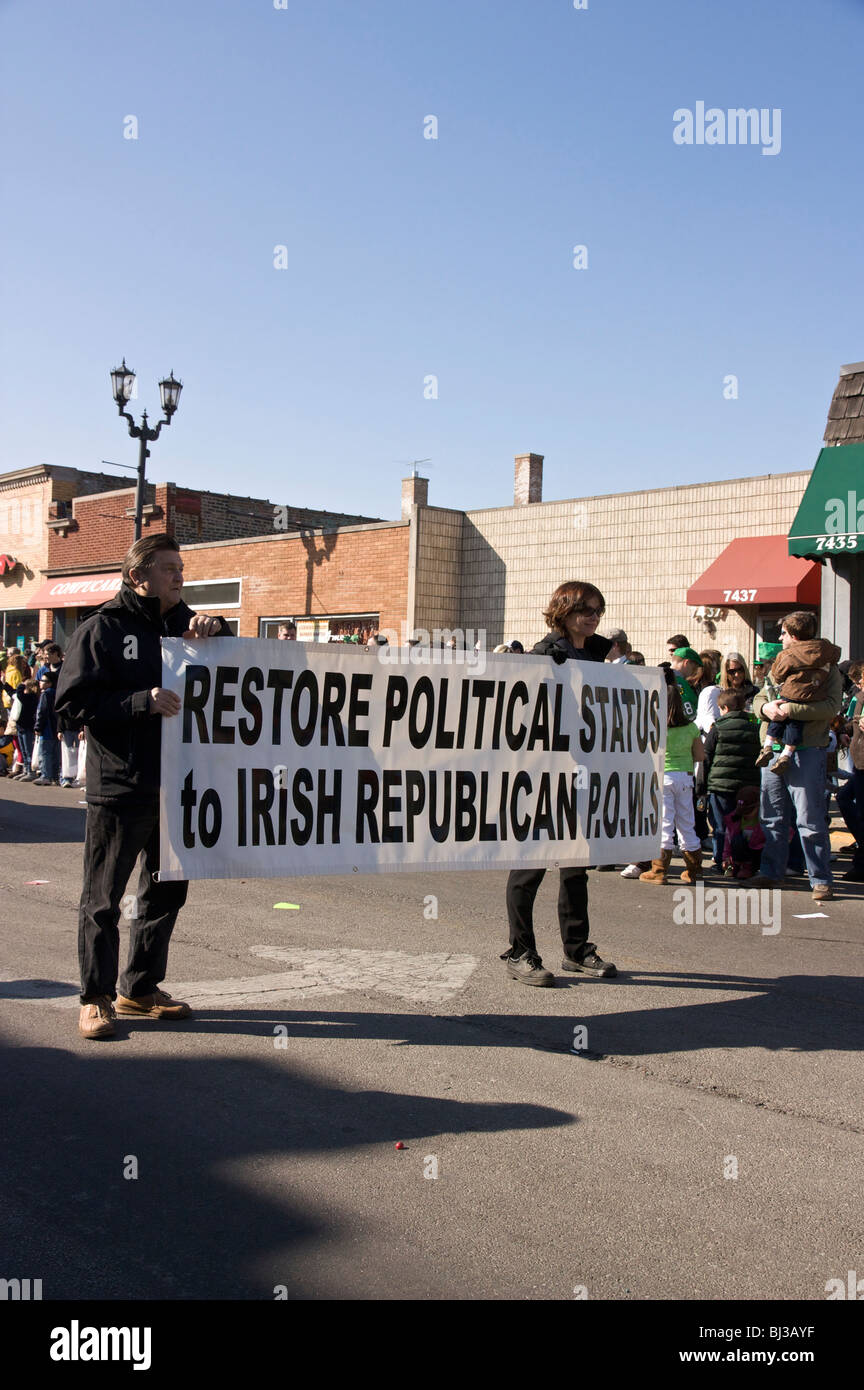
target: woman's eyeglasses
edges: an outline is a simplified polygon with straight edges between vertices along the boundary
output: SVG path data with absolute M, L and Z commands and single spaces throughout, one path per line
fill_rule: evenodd
M 585 614 L 590 616 L 601 617 L 604 610 L 600 607 L 588 605 L 584 605 L 574 609 L 574 612 L 578 614 Z
M 736 666 L 728 666 L 727 669 L 729 674 L 744 674 L 744 668 Z

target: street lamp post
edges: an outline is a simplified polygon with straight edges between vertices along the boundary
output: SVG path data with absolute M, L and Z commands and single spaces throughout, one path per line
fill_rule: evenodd
M 130 436 L 140 440 L 135 509 L 135 540 L 140 539 L 142 531 L 146 461 L 150 454 L 147 444 L 158 439 L 163 425 L 170 425 L 172 417 L 178 407 L 182 383 L 174 379 L 172 370 L 168 377 L 159 382 L 161 402 L 165 417 L 154 427 L 148 426 L 146 409 L 143 413 L 141 425 L 136 425 L 133 418 L 124 408 L 132 396 L 136 374 L 126 366 L 124 357 L 121 368 L 115 368 L 111 373 L 113 397 L 118 407 L 118 414 L 127 421 Z

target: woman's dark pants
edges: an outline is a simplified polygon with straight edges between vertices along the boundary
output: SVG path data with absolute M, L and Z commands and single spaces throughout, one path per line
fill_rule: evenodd
M 559 874 L 558 917 L 565 958 L 575 961 L 581 961 L 588 943 L 589 930 L 587 869 L 581 868 L 561 868 Z M 512 956 L 518 957 L 526 953 L 538 957 L 533 927 L 533 904 L 546 869 L 512 871 L 508 877 L 506 896 Z

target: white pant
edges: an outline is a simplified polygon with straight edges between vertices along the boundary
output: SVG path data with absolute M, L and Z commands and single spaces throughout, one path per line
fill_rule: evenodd
M 78 740 L 77 732 L 70 734 L 64 734 L 61 744 L 61 779 L 75 781 L 78 775 L 79 757 L 79 749 L 83 746 Z
M 694 775 L 681 771 L 664 772 L 663 791 L 663 816 L 661 846 L 663 850 L 675 849 L 675 833 L 676 829 L 680 848 L 688 852 L 701 849 L 701 843 L 695 831 L 693 797 Z

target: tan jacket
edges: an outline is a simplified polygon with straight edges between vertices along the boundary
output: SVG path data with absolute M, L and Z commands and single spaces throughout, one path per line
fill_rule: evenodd
M 840 711 L 843 692 L 843 677 L 836 665 L 832 665 L 828 675 L 827 687 L 824 698 L 815 702 L 796 702 L 784 700 L 789 710 L 789 717 L 803 721 L 804 727 L 801 746 L 805 748 L 812 747 L 827 747 L 831 722 Z M 778 698 L 770 680 L 755 697 L 752 708 L 754 714 L 768 722 L 762 711 L 763 704 Z
M 815 639 L 801 642 L 793 642 L 775 658 L 770 673 L 770 680 L 782 700 L 805 702 L 821 701 L 826 697 L 829 677 L 829 671 L 825 667 L 837 664 L 841 655 L 840 647 L 824 639 Z

